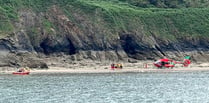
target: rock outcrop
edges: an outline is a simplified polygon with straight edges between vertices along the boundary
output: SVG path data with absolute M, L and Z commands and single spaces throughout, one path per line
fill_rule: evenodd
M 97 20 L 101 22 L 100 23 L 95 24 L 90 21 L 91 18 L 86 17 L 83 12 L 71 12 L 71 16 L 75 18 L 70 18 L 59 6 L 53 5 L 45 12 L 36 12 L 31 9 L 25 10 L 20 10 L 18 13 L 19 17 L 19 21 L 14 21 L 15 28 L 13 32 L 7 36 L 0 39 L 0 66 L 11 66 L 15 67 L 26 66 L 33 68 L 48 68 L 49 63 L 46 58 L 63 57 L 65 62 L 68 63 L 71 61 L 80 61 L 84 60 L 103 61 L 116 61 L 135 62 L 135 60 L 154 60 L 165 56 L 169 58 L 180 60 L 186 55 L 192 56 L 192 60 L 196 62 L 201 61 L 205 62 L 209 60 L 209 39 L 202 37 L 201 36 L 197 38 L 183 36 L 176 39 L 178 40 L 163 39 L 155 34 L 151 35 L 147 35 L 141 31 L 114 31 L 115 35 L 107 34 L 112 31 L 105 30 L 105 28 L 102 28 L 102 24 L 105 20 Z M 142 24 L 139 28 L 143 28 Z M 71 19 L 76 19 L 74 21 Z

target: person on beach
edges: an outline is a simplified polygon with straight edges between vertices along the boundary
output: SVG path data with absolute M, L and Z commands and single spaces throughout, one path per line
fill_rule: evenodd
M 19 72 L 25 72 L 25 70 L 26 69 L 22 68 L 17 71 Z
M 22 68 L 17 71 L 18 72 L 25 72 L 30 71 L 30 68 L 28 67 L 24 67 L 26 68 Z
M 114 70 L 115 68 L 115 64 L 113 62 L 111 65 L 111 70 Z
M 26 72 L 27 71 L 30 71 L 30 68 L 29 67 L 25 67 Z
M 123 67 L 121 63 L 119 63 L 118 65 L 117 63 L 117 68 L 122 69 L 122 67 Z

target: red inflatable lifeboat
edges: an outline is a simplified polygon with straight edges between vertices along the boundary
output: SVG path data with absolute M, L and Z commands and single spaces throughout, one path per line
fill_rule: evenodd
M 22 68 L 17 71 L 12 73 L 12 74 L 19 75 L 29 75 L 30 74 L 30 70 L 27 68 Z
M 18 75 L 29 75 L 31 73 L 29 72 L 14 72 L 11 74 Z

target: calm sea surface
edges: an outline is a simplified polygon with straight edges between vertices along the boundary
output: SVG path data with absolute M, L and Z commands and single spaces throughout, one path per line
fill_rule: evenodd
M 209 103 L 209 72 L 189 72 L 185 73 L 123 73 L 101 74 L 67 74 L 63 73 L 45 74 L 33 74 L 26 76 L 0 74 L 0 103 Z

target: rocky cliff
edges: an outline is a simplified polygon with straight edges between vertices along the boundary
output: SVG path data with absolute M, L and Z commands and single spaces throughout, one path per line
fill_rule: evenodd
M 209 25 L 209 9 L 205 8 L 178 8 L 174 9 L 164 8 L 142 8 L 127 2 L 128 1 L 107 1 L 69 0 L 57 1 L 53 0 L 47 1 L 36 1 L 38 2 L 24 0 L 22 1 L 11 1 L 1 5 L 2 15 L 1 13 L 0 38 L 0 66 L 23 66 L 47 68 L 47 65 L 53 65 L 53 63 L 59 62 L 72 63 L 72 61 L 83 61 L 87 60 L 98 61 L 120 61 L 131 62 L 132 59 L 137 60 L 153 60 L 164 57 L 164 56 L 175 59 L 180 60 L 186 55 L 191 55 L 194 62 L 203 61 L 209 61 L 209 29 L 208 31 Z

